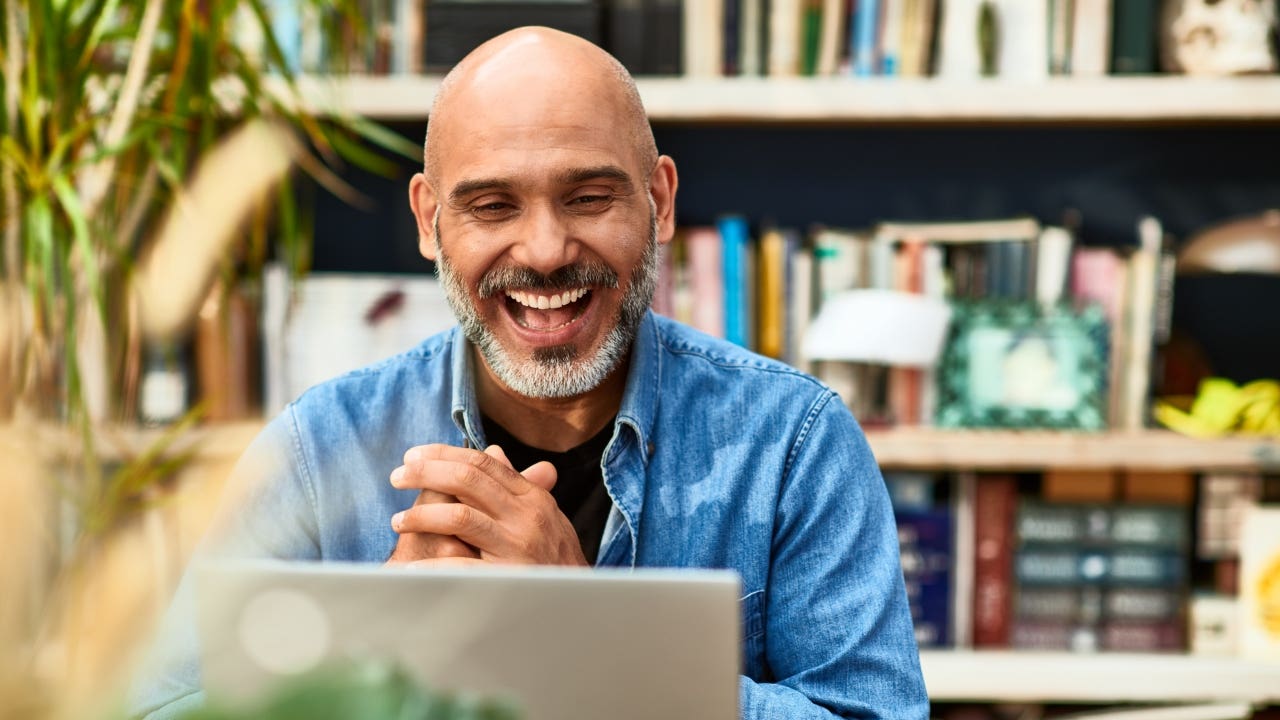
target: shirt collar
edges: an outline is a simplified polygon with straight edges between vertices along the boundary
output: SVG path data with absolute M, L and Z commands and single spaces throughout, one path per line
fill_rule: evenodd
M 619 427 L 626 425 L 635 432 L 638 447 L 644 449 L 647 456 L 657 409 L 660 366 L 658 331 L 652 312 L 648 310 L 642 318 L 633 343 L 626 385 L 615 425 L 615 438 Z M 475 390 L 473 361 L 470 346 L 460 327 L 454 327 L 451 338 L 451 397 L 452 419 L 464 438 L 474 447 L 484 447 L 484 436 Z

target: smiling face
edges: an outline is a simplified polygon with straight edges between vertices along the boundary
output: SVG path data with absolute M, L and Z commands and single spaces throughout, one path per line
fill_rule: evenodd
M 652 295 L 657 273 L 657 243 L 669 241 L 673 230 L 674 165 L 636 141 L 634 107 L 608 57 L 586 42 L 543 32 L 516 31 L 488 55 L 464 68 L 465 78 L 454 78 L 445 103 L 437 102 L 428 145 L 428 173 L 415 177 L 409 194 L 418 219 L 423 255 L 436 261 L 443 287 L 468 339 L 477 347 L 491 376 L 513 392 L 532 398 L 572 397 L 592 391 L 621 366 Z

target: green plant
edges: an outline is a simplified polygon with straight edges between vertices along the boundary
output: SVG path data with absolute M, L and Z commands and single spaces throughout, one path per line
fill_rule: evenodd
M 514 705 L 503 701 L 460 694 L 435 693 L 423 688 L 400 670 L 377 664 L 365 664 L 318 670 L 291 680 L 274 689 L 256 703 L 237 708 L 211 706 L 183 714 L 182 720 L 413 720 L 518 720 L 520 714 Z
M 153 469 L 168 461 L 150 452 L 112 476 L 104 476 L 95 455 L 95 422 L 133 419 L 143 339 L 181 337 L 213 282 L 256 271 L 268 255 L 268 238 L 277 242 L 277 254 L 300 272 L 309 262 L 308 222 L 287 169 L 296 163 L 328 189 L 353 198 L 331 169 L 345 161 L 379 172 L 391 166 L 371 145 L 411 155 L 421 150 L 393 134 L 358 118 L 316 115 L 306 109 L 293 68 L 273 30 L 270 0 L 4 0 L 0 21 L 0 385 L 0 417 L 51 418 L 73 426 L 81 439 L 81 483 L 71 494 L 80 508 L 127 507 L 122 494 L 141 492 L 139 478 L 158 478 Z M 229 134 L 253 124 L 270 127 L 276 142 L 259 161 L 238 166 L 230 176 L 199 186 L 202 196 L 192 196 L 194 172 Z M 320 19 L 329 66 L 340 70 L 348 47 L 363 31 L 358 0 L 296 0 L 298 6 Z M 193 201 L 212 197 L 229 202 L 191 214 Z M 246 34 L 262 38 L 258 51 L 238 43 Z M 217 231 L 196 232 L 209 219 L 217 219 Z M 99 513 L 94 528 L 112 524 Z

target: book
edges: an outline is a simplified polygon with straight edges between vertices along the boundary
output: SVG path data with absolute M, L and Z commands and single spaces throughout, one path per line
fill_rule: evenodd
M 683 40 L 685 33 L 683 26 L 683 0 L 645 0 L 648 17 L 645 24 L 651 34 L 646 42 L 649 52 L 647 56 L 647 72 L 657 75 L 668 76 L 677 76 L 683 73 Z
M 724 338 L 746 348 L 752 347 L 752 311 L 751 294 L 755 287 L 754 276 L 751 270 L 752 245 L 746 218 L 739 215 L 724 215 L 715 222 L 722 244 L 722 271 L 724 295 L 721 301 L 724 308 Z
M 996 6 L 999 19 L 997 50 L 998 77 L 1005 80 L 1022 81 L 1039 81 L 1047 77 L 1049 70 L 1049 0 L 999 0 Z
M 702 0 L 698 2 L 684 2 L 682 6 L 682 63 L 685 77 L 720 77 L 723 70 L 723 0 Z
M 647 43 L 651 37 L 647 22 L 651 19 L 646 4 L 646 0 L 612 0 L 607 7 L 606 24 L 606 46 L 611 54 L 634 76 L 647 73 L 651 70 L 648 59 Z
M 685 230 L 684 238 L 688 262 L 688 272 L 692 310 L 691 325 L 700 331 L 716 337 L 725 337 L 725 316 L 724 251 L 719 232 L 713 227 L 692 227 Z
M 1048 72 L 1052 75 L 1068 75 L 1071 71 L 1070 65 L 1071 59 L 1072 33 L 1074 29 L 1074 0 L 1049 0 L 1048 15 Z
M 802 23 L 803 7 L 802 0 L 770 0 L 768 17 L 769 33 L 767 70 L 770 77 L 790 77 L 799 75 L 802 49 Z
M 767 31 L 764 9 L 766 4 L 763 0 L 740 0 L 741 21 L 739 25 L 739 40 L 738 45 L 740 52 L 739 66 L 742 76 L 763 76 L 767 67 L 767 58 L 764 53 L 764 35 Z
M 850 53 L 852 65 L 853 76 L 864 77 L 876 75 L 879 69 L 878 44 L 882 3 L 886 0 L 859 0 L 855 5 L 850 36 Z
M 1017 480 L 1013 475 L 977 475 L 973 502 L 974 560 L 973 622 L 972 629 L 974 647 L 1007 647 L 1010 643 L 1013 598 L 1012 563 L 1014 541 L 1013 524 L 1018 498 Z
M 801 22 L 800 75 L 805 76 L 814 76 L 817 72 L 820 39 L 822 31 L 823 19 L 822 0 L 803 0 Z
M 878 74 L 889 76 L 900 75 L 903 55 L 903 44 L 905 0 L 881 0 L 882 4 L 879 40 Z
M 1070 73 L 1077 77 L 1098 77 L 1106 74 L 1109 66 L 1111 39 L 1112 13 L 1112 0 L 1074 0 L 1073 6 L 1070 57 Z
M 756 350 L 761 354 L 775 358 L 783 358 L 786 344 L 786 271 L 788 250 L 786 238 L 781 230 L 772 227 L 760 235 L 757 268 L 757 279 Z
M 923 77 L 929 75 L 933 42 L 935 36 L 934 29 L 938 0 L 904 0 L 901 57 L 901 76 L 906 77 Z
M 1280 507 L 1255 506 L 1247 509 L 1244 515 L 1240 538 L 1241 567 L 1239 588 L 1240 608 L 1240 650 L 1243 657 L 1261 661 L 1280 662 Z
M 1160 8 L 1159 0 L 1115 0 L 1112 6 L 1112 36 L 1110 64 L 1112 74 L 1146 74 L 1156 72 L 1157 50 L 1157 25 Z
M 816 74 L 822 76 L 830 76 L 837 74 L 840 60 L 843 32 L 847 25 L 847 14 L 848 4 L 843 0 L 823 0 L 821 11 L 821 26 L 818 51 Z
M 1120 384 L 1119 417 L 1116 427 L 1125 430 L 1135 430 L 1145 427 L 1149 408 L 1154 335 L 1155 308 L 1157 297 L 1160 256 L 1163 234 L 1159 220 L 1148 216 L 1140 220 L 1138 226 L 1139 246 L 1130 256 L 1123 328 L 1125 347 L 1123 352 Z
M 739 75 L 741 71 L 740 62 L 741 18 L 740 9 L 741 0 L 720 0 L 723 4 L 722 17 L 722 75 L 729 77 Z
M 945 0 L 940 8 L 940 23 L 936 74 L 940 77 L 950 79 L 974 79 L 981 76 L 982 62 L 979 45 L 979 20 L 984 0 Z

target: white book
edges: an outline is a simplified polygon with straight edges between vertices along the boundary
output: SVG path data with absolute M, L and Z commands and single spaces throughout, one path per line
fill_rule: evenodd
M 1059 303 L 1064 297 L 1071 259 L 1073 240 L 1069 231 L 1061 227 L 1046 227 L 1040 235 L 1036 255 L 1036 269 L 1035 290 L 1036 300 L 1042 308 L 1049 308 Z
M 1071 72 L 1073 76 L 1092 77 L 1102 76 L 1107 73 L 1111 43 L 1111 0 L 1074 0 L 1071 57 Z
M 744 76 L 758 76 L 764 74 L 761 45 L 763 16 L 763 0 L 740 0 L 739 49 L 739 64 L 740 74 Z
M 881 32 L 879 37 L 881 66 L 879 70 L 881 75 L 892 76 L 902 75 L 902 71 L 904 20 L 904 13 L 906 0 L 881 0 L 882 6 Z
M 1255 506 L 1246 510 L 1241 532 L 1240 607 L 1239 640 L 1241 653 L 1246 659 L 1270 662 L 1280 662 L 1280 507 Z
M 804 337 L 815 310 L 813 303 L 813 258 L 810 252 L 802 248 L 794 248 L 790 258 L 790 274 L 788 280 L 790 288 L 790 303 L 787 309 L 789 314 L 787 325 L 789 332 L 788 346 L 793 353 L 788 359 L 795 367 L 803 372 L 811 372 L 811 364 L 804 355 L 802 351 Z
M 953 80 L 975 79 L 981 76 L 981 58 L 978 39 L 978 31 L 982 0 L 939 0 L 939 10 L 941 14 L 939 29 L 940 34 L 938 76 Z
M 768 73 L 772 77 L 789 77 L 799 75 L 801 59 L 801 30 L 802 8 L 801 0 L 774 0 L 770 3 Z
M 682 49 L 684 73 L 690 77 L 717 77 L 723 75 L 723 0 L 698 0 L 698 2 L 684 2 L 683 7 L 683 26 Z
M 816 74 L 820 76 L 829 76 L 837 74 L 841 52 L 841 48 L 848 43 L 842 42 L 841 31 L 846 25 L 844 16 L 847 5 L 843 0 L 824 0 L 822 10 L 819 48 Z
M 1149 392 L 1158 268 L 1163 229 L 1158 219 L 1148 216 L 1141 219 L 1138 227 L 1140 246 L 1130 257 L 1128 279 L 1128 295 L 1125 307 L 1127 344 L 1123 361 L 1122 400 L 1119 408 L 1120 418 L 1119 430 L 1138 430 L 1144 427 Z
M 1045 79 L 1049 73 L 1049 0 L 1000 0 L 997 6 L 998 20 L 998 76 L 1002 79 L 1020 81 L 1036 81 Z

